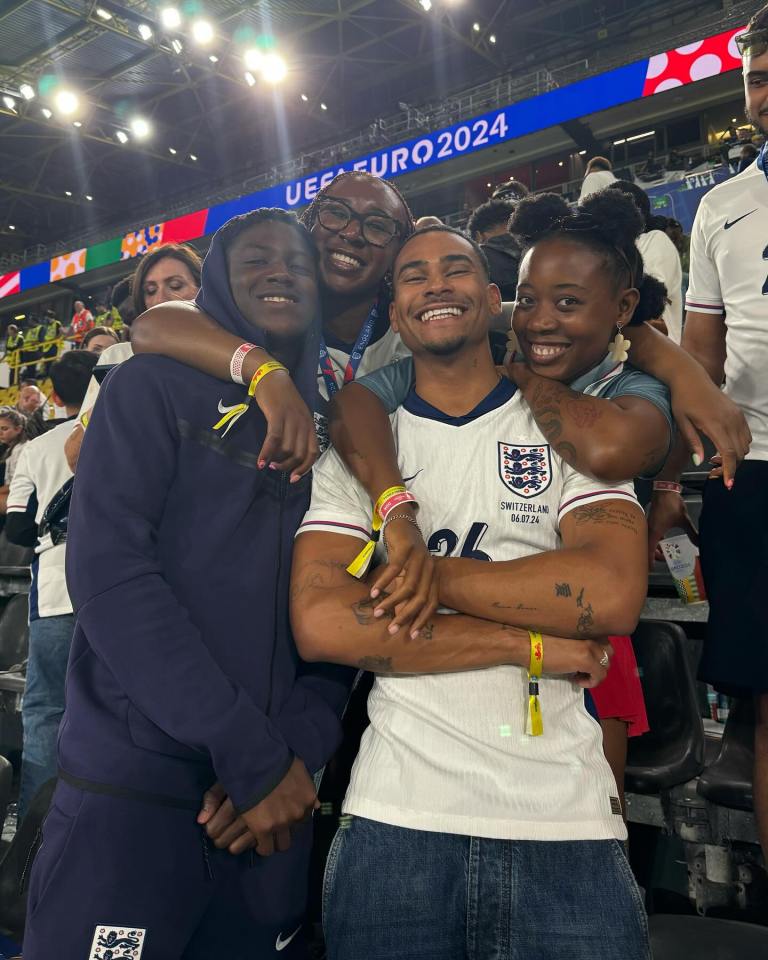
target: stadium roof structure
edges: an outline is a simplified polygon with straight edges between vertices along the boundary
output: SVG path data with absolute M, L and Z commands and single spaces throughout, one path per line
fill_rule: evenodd
M 175 28 L 164 25 L 166 4 L 144 0 L 6 0 L 0 7 L 0 253 L 7 255 L 35 243 L 77 237 L 182 194 L 239 181 L 308 150 L 340 141 L 347 132 L 420 102 L 511 71 L 529 72 L 541 63 L 551 66 L 579 57 L 596 57 L 632 36 L 647 37 L 663 23 L 680 24 L 734 6 L 726 0 L 580 0 L 182 0 L 175 7 L 181 20 Z M 288 66 L 283 82 L 271 84 L 243 61 L 248 49 L 257 61 L 278 54 Z M 203 45 L 195 41 L 195 23 L 203 18 L 213 27 L 213 37 Z M 61 92 L 74 93 L 78 102 L 60 101 Z

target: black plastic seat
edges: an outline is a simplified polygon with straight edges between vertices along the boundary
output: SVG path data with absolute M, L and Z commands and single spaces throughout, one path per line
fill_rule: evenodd
M 725 725 L 720 752 L 716 760 L 704 769 L 700 777 L 697 789 L 699 794 L 714 804 L 734 809 L 753 811 L 754 728 L 755 724 L 754 705 L 751 699 L 741 699 L 734 702 Z
M 16 594 L 9 599 L 0 616 L 0 671 L 7 671 L 10 667 L 20 664 L 27 659 L 28 651 L 28 597 L 23 594 Z
M 768 928 L 754 924 L 728 920 L 694 916 L 656 914 L 649 917 L 649 925 L 653 960 L 718 960 L 755 960 L 768 956 Z
M 625 781 L 625 791 L 643 794 L 653 794 L 690 780 L 702 771 L 704 759 L 704 733 L 697 700 L 694 677 L 688 657 L 685 633 L 679 625 L 663 621 L 642 621 L 632 638 L 645 699 L 650 731 L 629 741 Z

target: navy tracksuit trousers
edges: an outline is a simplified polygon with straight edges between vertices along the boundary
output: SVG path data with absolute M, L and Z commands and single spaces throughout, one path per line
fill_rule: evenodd
M 195 820 L 195 812 L 85 791 L 59 781 L 44 827 L 42 843 L 32 868 L 23 951 L 25 960 L 170 960 L 299 960 L 305 958 L 307 947 L 301 925 L 303 920 L 312 824 L 296 829 L 290 851 L 263 858 L 248 853 L 235 857 L 212 846 Z

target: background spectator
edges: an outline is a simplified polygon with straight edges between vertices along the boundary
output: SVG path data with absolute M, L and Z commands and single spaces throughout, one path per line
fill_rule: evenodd
M 679 344 L 682 336 L 682 268 L 680 256 L 674 244 L 665 231 L 652 228 L 650 199 L 643 189 L 631 181 L 617 180 L 610 186 L 627 194 L 634 200 L 644 219 L 646 231 L 637 239 L 637 245 L 642 255 L 646 273 L 662 282 L 666 287 L 669 301 L 662 318 L 670 339 Z
M 581 202 L 589 196 L 611 185 L 617 179 L 612 171 L 612 164 L 607 158 L 600 156 L 595 156 L 588 162 L 578 201 Z
M 82 300 L 77 300 L 74 304 L 74 313 L 72 319 L 70 330 L 71 337 L 74 342 L 78 344 L 82 341 L 83 336 L 94 326 L 94 321 L 92 313 L 85 306 Z
M 32 568 L 29 620 L 30 637 L 26 684 L 22 705 L 22 716 L 24 733 L 19 810 L 21 820 L 35 794 L 44 783 L 56 775 L 56 742 L 59 724 L 64 707 L 64 686 L 69 650 L 74 630 L 74 619 L 65 577 L 66 521 L 68 503 L 65 496 L 55 519 L 47 517 L 48 508 L 72 475 L 64 455 L 64 444 L 71 430 L 67 420 L 54 429 L 25 445 L 18 461 L 8 497 L 6 535 L 11 542 L 36 548 L 37 561 Z M 77 414 L 97 358 L 86 351 L 70 351 L 52 365 L 51 376 L 56 404 L 65 408 L 69 419 Z
M 44 330 L 36 316 L 30 314 L 24 334 L 21 355 L 21 363 L 23 367 L 22 378 L 34 381 L 37 377 L 37 364 L 41 355 L 41 338 Z
M 87 352 L 92 353 L 98 356 L 105 350 L 112 346 L 121 342 L 119 336 L 111 327 L 103 326 L 96 326 L 87 333 L 83 339 L 81 349 Z
M 3 357 L 9 368 L 9 386 L 12 387 L 16 385 L 19 377 L 19 367 L 21 359 L 21 348 L 23 344 L 24 337 L 16 324 L 8 324 Z
M 41 329 L 41 374 L 44 379 L 48 377 L 51 365 L 56 359 L 60 351 L 63 325 L 57 318 L 55 313 L 52 309 L 48 309 L 45 314 L 45 319 Z
M 515 201 L 510 199 L 491 199 L 477 208 L 470 217 L 467 226 L 467 232 L 481 247 L 490 265 L 490 280 L 500 288 L 503 301 L 515 301 L 521 253 L 519 243 L 508 231 L 509 220 L 517 205 Z
M 741 154 L 737 172 L 741 173 L 757 159 L 759 152 L 756 146 L 751 143 L 745 143 L 741 150 Z
M 167 244 L 145 255 L 134 273 L 132 283 L 132 296 L 134 309 L 136 317 L 154 305 L 173 300 L 193 300 L 200 286 L 201 274 L 201 259 L 194 249 L 184 244 Z
M 26 442 L 25 429 L 28 420 L 22 413 L 10 407 L 2 407 L 0 411 L 0 444 L 4 445 L 4 449 L 0 459 L 0 469 L 2 476 L 0 486 L 0 513 L 4 515 L 6 511 L 9 487 L 20 455 L 22 446 Z

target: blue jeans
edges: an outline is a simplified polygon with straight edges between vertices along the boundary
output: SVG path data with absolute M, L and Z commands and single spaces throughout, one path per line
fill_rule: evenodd
M 641 897 L 620 842 L 614 840 L 553 842 L 493 840 L 405 829 L 356 817 L 338 830 L 328 856 L 323 894 L 323 918 L 329 960 L 651 960 L 646 917 Z
M 45 782 L 57 775 L 57 738 L 59 726 L 64 710 L 66 669 L 74 628 L 75 619 L 72 613 L 32 620 L 29 629 L 29 653 L 26 684 L 22 702 L 23 748 L 20 791 L 18 807 L 19 821 L 23 818 L 36 793 Z

